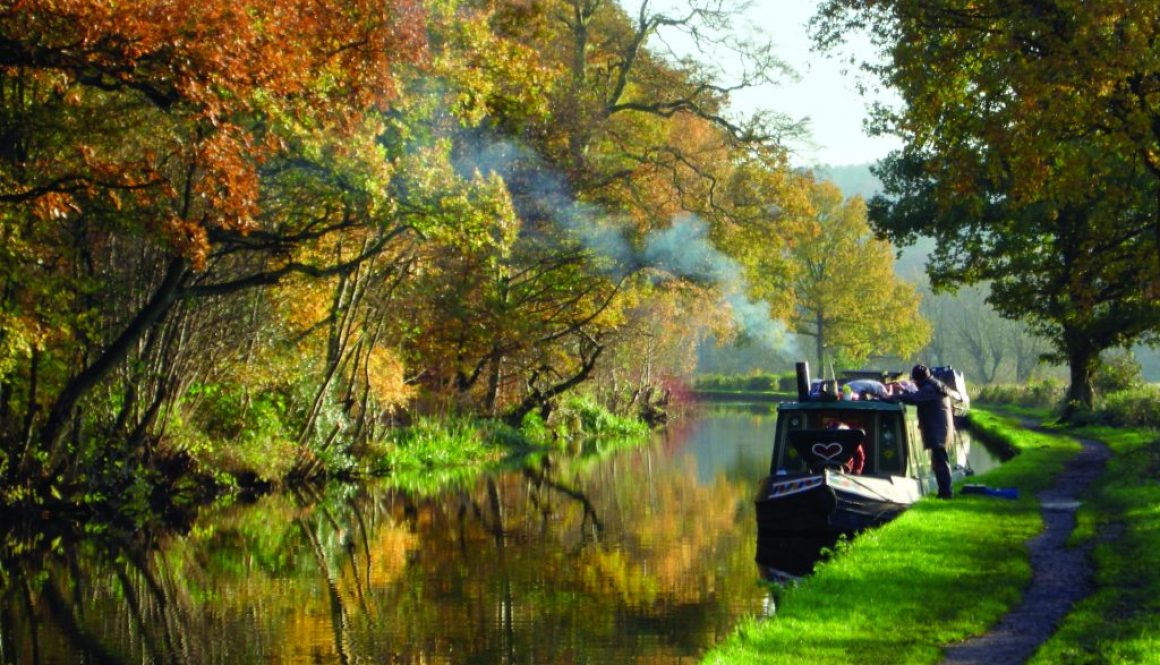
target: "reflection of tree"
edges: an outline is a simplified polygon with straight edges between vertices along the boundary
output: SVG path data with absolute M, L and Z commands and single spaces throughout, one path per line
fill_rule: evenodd
M 328 598 L 330 602 L 331 622 L 334 634 L 334 645 L 340 662 L 345 665 L 350 662 L 346 647 L 348 626 L 347 615 L 336 579 L 332 574 L 327 563 L 327 557 L 322 545 L 311 526 L 305 523 L 300 517 L 296 522 L 309 542 L 320 574 L 325 583 Z M 353 565 L 350 570 L 356 570 Z
M 31 661 L 35 663 L 41 663 L 39 634 L 40 634 L 31 592 L 29 584 L 29 578 L 27 574 L 20 574 L 16 575 L 19 580 L 20 601 L 23 605 L 24 615 L 30 624 L 30 630 L 26 631 L 29 638 L 29 644 L 32 656 Z M 0 622 L 0 631 L 7 633 L 10 627 L 16 627 L 16 622 L 12 612 L 8 610 L 8 598 L 11 594 L 6 592 L 3 616 L 4 620 Z M 4 644 L 11 645 L 18 645 L 14 635 L 5 635 Z M 9 581 L 8 575 L 9 571 L 8 566 L 4 566 L 5 581 Z M 23 573 L 22 566 L 18 566 L 17 573 Z
M 586 526 L 591 522 L 593 530 L 593 539 L 598 541 L 604 529 L 596 510 L 589 498 L 582 492 L 550 478 L 545 468 L 537 469 L 528 468 L 524 470 L 525 476 L 534 483 L 535 489 L 547 488 L 577 501 L 583 508 L 584 519 L 581 525 L 581 532 L 586 533 Z M 540 499 L 538 492 L 534 492 L 529 497 L 533 507 L 550 506 L 550 501 L 544 501 Z M 545 515 L 549 514 L 545 510 Z
M 122 564 L 115 567 L 114 573 L 120 585 L 131 616 L 143 639 L 145 649 L 153 662 L 165 662 L 164 653 L 175 653 L 173 636 L 171 630 L 177 622 L 169 621 L 155 622 L 147 615 L 147 607 L 157 608 L 163 616 L 167 608 L 171 605 L 161 584 L 153 577 L 150 568 L 140 551 L 135 551 L 121 558 Z M 143 594 L 139 594 L 134 577 L 141 581 Z M 160 640 L 153 634 L 155 630 L 161 630 Z
M 41 586 L 41 596 L 62 632 L 88 660 L 103 665 L 118 664 L 124 662 L 106 649 L 98 637 L 93 635 L 82 626 L 74 612 L 77 606 L 66 601 L 52 581 L 46 579 Z
M 7 583 L 0 598 L 5 644 L 20 644 L 22 662 L 72 662 L 80 652 L 138 662 L 237 663 L 283 661 L 453 663 L 472 657 L 513 662 L 546 662 L 563 653 L 578 661 L 616 661 L 606 645 L 633 644 L 648 638 L 658 662 L 697 653 L 736 620 L 735 599 L 755 596 L 751 525 L 742 508 L 748 505 L 750 483 L 721 477 L 707 485 L 697 483 L 695 467 L 671 465 L 657 447 L 591 463 L 556 460 L 543 467 L 497 475 L 443 498 L 417 498 L 388 489 L 340 487 L 263 497 L 257 503 L 208 510 L 187 533 L 150 540 L 144 533 L 131 541 L 80 541 L 69 560 L 54 555 L 18 568 L 4 560 L 1 580 L 48 580 L 49 588 L 35 581 L 22 596 L 20 582 Z M 63 617 L 30 630 L 49 603 L 46 592 Z M 65 636 L 69 615 L 84 641 Z
M 0 635 L 4 642 L 17 650 L 16 662 L 75 662 L 115 663 L 134 661 L 158 662 L 199 662 L 199 642 L 189 642 L 181 638 L 203 632 L 197 626 L 197 614 L 190 611 L 184 580 L 177 581 L 150 539 L 140 533 L 129 536 L 107 533 L 70 547 L 63 538 L 76 539 L 76 534 L 64 534 L 51 545 L 43 544 L 14 557 L 5 551 L 0 569 L 19 582 L 21 601 L 13 606 L 13 586 L 4 586 L 0 601 L 4 630 L 27 622 L 27 629 L 15 636 Z M 42 623 L 39 612 L 43 609 L 50 621 Z M 3 662 L 13 661 L 0 652 Z

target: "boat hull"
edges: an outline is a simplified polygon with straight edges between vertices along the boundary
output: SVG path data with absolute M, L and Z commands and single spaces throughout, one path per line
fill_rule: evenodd
M 789 535 L 831 535 L 851 533 L 879 525 L 894 518 L 922 496 L 921 486 L 917 480 L 895 476 L 853 476 L 827 469 L 816 474 L 776 475 L 765 478 L 761 483 L 755 504 L 760 548 L 762 538 Z

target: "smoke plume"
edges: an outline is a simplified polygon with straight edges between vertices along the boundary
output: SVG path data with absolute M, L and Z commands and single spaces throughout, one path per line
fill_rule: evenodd
M 770 317 L 768 303 L 750 299 L 742 265 L 715 247 L 708 236 L 708 225 L 692 213 L 676 216 L 669 227 L 651 232 L 637 245 L 630 241 L 624 226 L 598 207 L 576 201 L 566 179 L 545 165 L 535 153 L 507 141 L 496 140 L 463 147 L 459 152 L 458 166 L 465 175 L 474 172 L 499 174 L 507 184 L 518 212 L 523 220 L 547 220 L 593 254 L 597 268 L 614 277 L 646 269 L 657 279 L 687 279 L 716 286 L 738 329 L 747 338 L 772 352 L 789 352 L 792 344 L 784 325 Z

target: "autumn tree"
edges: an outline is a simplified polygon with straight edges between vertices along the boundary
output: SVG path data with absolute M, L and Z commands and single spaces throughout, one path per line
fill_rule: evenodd
M 928 268 L 935 287 L 992 279 L 991 304 L 1005 316 L 1023 319 L 1053 343 L 1055 359 L 1068 363 L 1071 379 L 1068 397 L 1072 404 L 1092 405 L 1091 377 L 1102 349 L 1155 339 L 1160 321 L 1160 263 L 1157 259 L 1160 223 L 1157 193 L 1156 124 L 1155 3 L 985 2 L 965 6 L 943 2 L 834 0 L 823 5 L 816 24 L 819 42 L 833 45 L 844 31 L 865 26 L 874 36 L 884 58 L 869 68 L 902 94 L 903 108 L 878 110 L 875 129 L 900 135 L 907 144 L 879 168 L 887 196 L 871 206 L 876 229 L 903 244 L 921 233 L 933 236 L 939 247 Z
M 812 233 L 799 240 L 791 252 L 802 269 L 792 285 L 797 305 L 793 324 L 796 334 L 814 338 L 815 356 L 818 368 L 825 368 L 828 363 L 851 368 L 874 356 L 910 356 L 930 340 L 930 324 L 919 315 L 919 297 L 915 287 L 894 275 L 892 249 L 888 243 L 874 237 L 867 222 L 865 205 L 859 196 L 844 199 L 839 189 L 829 181 L 812 184 L 812 200 L 814 209 Z
M 321 2 L 204 2 L 186 9 L 142 0 L 118 2 L 23 2 L 0 8 L 0 456 L 0 472 L 8 482 L 24 476 L 40 498 L 83 488 L 87 476 L 99 477 L 109 496 L 146 479 L 168 453 L 177 468 L 207 448 L 191 428 L 227 447 L 255 434 L 253 414 L 270 407 L 269 447 L 289 451 L 291 476 L 314 476 L 377 433 L 419 386 L 453 399 L 457 408 L 518 419 L 591 378 L 613 344 L 622 360 L 643 340 L 642 367 L 674 367 L 684 332 L 673 325 L 650 331 L 660 311 L 685 322 L 677 308 L 731 304 L 707 294 L 724 286 L 696 271 L 662 270 L 649 252 L 651 239 L 672 229 L 675 216 L 696 212 L 708 229 L 701 237 L 736 257 L 739 277 L 790 275 L 784 242 L 788 188 L 779 134 L 794 127 L 782 118 L 733 119 L 726 112 L 730 91 L 771 78 L 780 68 L 765 45 L 733 44 L 753 65 L 740 81 L 721 83 L 712 67 L 656 49 L 658 30 L 684 30 L 701 44 L 726 45 L 735 10 L 721 0 L 695 0 L 683 14 L 658 13 L 645 1 L 631 14 L 604 0 Z M 772 278 L 763 282 L 766 318 L 790 307 Z M 10 483 L 4 500 L 32 495 Z M 748 251 L 758 238 L 770 251 Z
M 6 474 L 54 474 L 71 464 L 64 448 L 82 439 L 76 408 L 130 355 L 161 348 L 181 335 L 172 315 L 180 302 L 220 296 L 296 274 L 336 274 L 380 248 L 395 232 L 374 225 L 385 209 L 383 181 L 389 170 L 376 145 L 381 115 L 399 95 L 394 65 L 420 60 L 424 49 L 423 13 L 417 4 L 282 2 L 200 3 L 195 7 L 177 7 L 142 1 L 110 4 L 78 0 L 64 3 L 26 2 L 0 8 L 0 232 L 10 239 L 4 256 L 5 366 L 2 394 Z M 295 248 L 363 224 L 368 250 L 336 263 L 293 254 Z M 278 179 L 293 187 L 309 181 L 338 194 L 324 207 L 285 214 L 264 183 Z M 164 400 L 165 387 L 158 393 L 122 404 L 121 411 L 148 423 Z M 123 282 L 108 280 L 108 268 L 135 265 Z
M 554 0 L 496 6 L 492 22 L 497 32 L 539 49 L 544 67 L 559 74 L 559 84 L 549 88 L 549 117 L 506 119 L 516 108 L 500 109 L 490 124 L 504 130 L 519 129 L 513 137 L 475 133 L 464 147 L 465 163 L 500 174 L 510 191 L 519 220 L 520 233 L 504 269 L 514 275 L 537 276 L 540 295 L 552 288 L 544 279 L 566 274 L 536 266 L 571 265 L 576 257 L 587 272 L 581 283 L 569 287 L 573 293 L 609 293 L 612 299 L 575 300 L 586 307 L 571 317 L 589 327 L 618 319 L 636 325 L 618 314 L 636 298 L 637 281 L 625 277 L 648 268 L 642 250 L 651 234 L 664 231 L 678 214 L 697 211 L 710 224 L 713 241 L 724 242 L 744 223 L 764 213 L 776 190 L 770 186 L 760 204 L 750 200 L 746 211 L 729 192 L 731 182 L 740 181 L 738 163 L 750 164 L 749 173 L 784 168 L 783 153 L 774 138 L 788 124 L 779 119 L 731 120 L 725 112 L 728 92 L 735 87 L 714 81 L 715 72 L 688 59 L 673 59 L 654 47 L 659 29 L 688 30 L 704 39 L 723 40 L 735 10 L 720 2 L 694 2 L 683 14 L 657 13 L 647 1 L 628 14 L 613 2 Z M 541 383 L 547 375 L 558 374 L 560 386 L 579 376 L 574 371 L 592 372 L 592 350 L 604 346 L 598 335 L 562 337 L 545 329 L 542 341 L 567 341 L 567 345 L 540 357 L 556 359 L 525 375 Z M 496 309 L 487 319 L 508 324 L 475 327 L 480 331 L 503 330 L 538 316 L 530 300 L 509 300 L 500 317 L 496 298 L 479 300 Z M 782 70 L 764 46 L 744 46 L 754 65 L 739 87 L 767 80 Z M 475 377 L 485 354 L 469 354 L 467 377 Z M 527 385 L 527 395 L 543 397 L 554 388 Z M 628 340 L 635 337 L 617 332 L 610 339 Z M 662 278 L 681 280 L 690 276 L 671 273 Z M 486 279 L 467 279 L 475 287 L 488 283 Z
M 619 282 L 593 270 L 590 251 L 551 226 L 530 235 L 513 212 L 497 230 L 492 243 L 468 243 L 469 238 L 429 247 L 422 258 L 423 272 L 411 284 L 411 318 L 424 332 L 412 341 L 413 361 L 424 385 L 433 391 L 456 396 L 455 408 L 493 416 L 507 415 L 517 422 L 530 410 L 540 408 L 590 375 L 603 349 L 602 340 L 611 326 L 612 304 L 619 292 Z M 544 244 L 546 233 L 553 233 L 559 245 Z

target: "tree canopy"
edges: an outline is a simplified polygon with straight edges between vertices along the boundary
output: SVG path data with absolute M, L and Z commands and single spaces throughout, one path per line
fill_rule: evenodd
M 938 247 L 927 269 L 936 288 L 990 280 L 990 303 L 1005 316 L 1024 319 L 1054 344 L 1055 359 L 1068 361 L 1072 377 L 1069 399 L 1080 405 L 1092 405 L 1091 376 L 1102 349 L 1155 339 L 1160 325 L 1160 252 L 1160 212 L 1156 174 L 1156 92 L 1160 77 L 1155 39 L 1157 3 L 1005 2 L 957 3 L 945 2 L 832 0 L 823 5 L 814 23 L 818 42 L 833 47 L 845 32 L 861 25 L 873 35 L 883 58 L 866 67 L 903 96 L 901 109 L 878 108 L 874 129 L 902 136 L 906 145 L 880 165 L 886 196 L 871 203 L 871 219 L 881 234 L 904 244 L 920 234 L 934 236 Z
M 865 204 L 858 195 L 845 200 L 834 184 L 824 182 L 813 185 L 814 229 L 797 243 L 791 253 L 801 270 L 793 282 L 797 311 L 793 321 L 797 334 L 814 338 L 817 366 L 821 372 L 829 363 L 843 367 L 858 367 L 870 358 L 891 356 L 908 357 L 925 345 L 930 337 L 930 326 L 918 313 L 919 297 L 916 288 L 895 276 L 892 249 L 889 244 L 874 237 L 867 222 Z
M 101 501 L 190 473 L 272 482 L 350 473 L 392 426 L 432 413 L 505 418 L 516 425 L 532 413 L 549 418 L 564 394 L 585 386 L 617 409 L 640 410 L 691 370 L 692 344 L 704 334 L 777 340 L 798 304 L 789 285 L 799 262 L 789 250 L 811 227 L 809 181 L 790 169 L 782 140 L 802 128 L 783 114 L 737 117 L 729 111 L 730 93 L 786 73 L 768 44 L 735 40 L 738 5 L 720 0 L 693 0 L 672 13 L 642 2 L 628 12 L 608 0 L 453 0 L 201 2 L 34 0 L 0 7 L 0 473 L 2 502 Z M 711 64 L 672 54 L 657 36 L 673 29 L 743 56 L 746 74 L 730 82 Z

